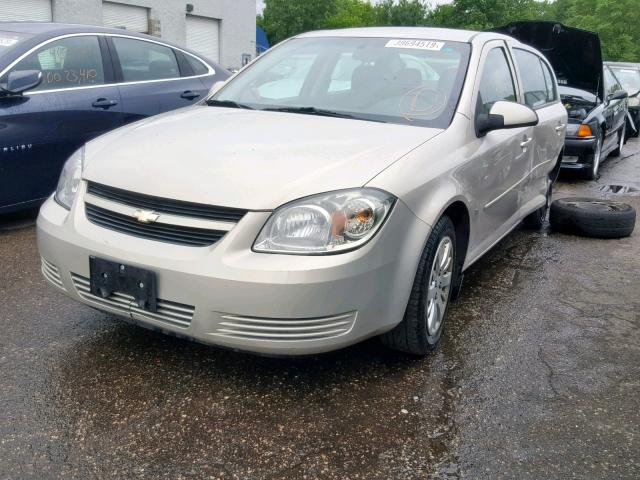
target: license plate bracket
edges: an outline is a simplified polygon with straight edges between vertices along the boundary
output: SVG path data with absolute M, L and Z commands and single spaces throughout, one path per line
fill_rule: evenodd
M 114 293 L 119 293 L 133 296 L 135 302 L 139 308 L 155 313 L 157 311 L 156 282 L 155 272 L 121 263 L 90 256 L 89 260 L 90 266 L 90 290 L 92 294 L 105 299 Z

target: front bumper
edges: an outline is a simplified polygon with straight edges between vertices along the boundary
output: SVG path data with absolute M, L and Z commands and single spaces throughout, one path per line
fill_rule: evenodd
M 562 162 L 561 167 L 565 169 L 578 169 L 591 168 L 592 164 L 591 163 L 596 145 L 596 138 L 594 137 L 587 138 L 567 137 L 565 140 L 565 149 Z
M 95 225 L 86 219 L 82 198 L 84 185 L 70 213 L 51 198 L 45 202 L 38 218 L 38 247 L 43 260 L 43 275 L 54 285 L 74 299 L 98 309 L 118 315 L 141 325 L 208 343 L 235 349 L 265 354 L 288 355 L 311 354 L 338 349 L 391 329 L 402 319 L 421 252 L 430 228 L 418 218 L 399 200 L 388 220 L 372 241 L 355 251 L 335 255 L 307 256 L 253 253 L 251 246 L 259 230 L 269 216 L 270 212 L 250 212 L 216 244 L 206 247 L 185 247 L 133 237 Z M 157 295 L 160 300 L 157 315 L 138 309 L 131 300 L 121 295 L 115 295 L 105 300 L 88 293 L 89 259 L 91 255 L 151 270 L 157 274 Z

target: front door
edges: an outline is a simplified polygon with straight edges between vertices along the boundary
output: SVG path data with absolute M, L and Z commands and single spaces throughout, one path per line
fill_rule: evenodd
M 64 38 L 47 43 L 17 63 L 9 71 L 32 70 L 41 70 L 44 79 L 37 88 L 23 95 L 11 97 L 0 97 L 0 128 L 2 132 L 0 151 L 0 209 L 40 200 L 51 194 L 55 188 L 63 163 L 77 149 L 89 140 L 119 125 L 121 121 L 121 111 L 118 87 L 106 85 L 110 73 L 103 60 L 101 39 L 94 35 L 83 35 Z
M 522 204 L 523 184 L 529 172 L 533 133 L 532 126 L 513 129 L 504 129 L 492 131 L 476 140 L 474 153 L 468 168 L 467 176 L 471 179 L 477 216 L 475 220 L 474 236 L 470 244 L 482 252 L 511 228 Z M 488 44 L 482 54 L 480 79 L 476 87 L 476 116 L 482 113 L 488 113 L 496 101 L 517 101 L 518 97 L 513 69 L 504 43 L 500 41 Z
M 604 114 L 605 118 L 606 132 L 603 147 L 603 151 L 608 152 L 616 148 L 619 142 L 618 133 L 626 121 L 627 105 L 627 100 L 609 100 L 608 97 L 623 89 L 620 84 L 611 72 L 608 67 L 604 67 L 605 105 Z

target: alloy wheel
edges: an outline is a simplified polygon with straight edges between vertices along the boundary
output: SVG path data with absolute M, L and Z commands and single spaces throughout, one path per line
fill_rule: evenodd
M 427 329 L 429 336 L 436 335 L 443 321 L 449 299 L 453 273 L 454 262 L 453 241 L 448 237 L 444 237 L 440 242 L 436 251 L 430 273 L 427 291 L 426 314 Z

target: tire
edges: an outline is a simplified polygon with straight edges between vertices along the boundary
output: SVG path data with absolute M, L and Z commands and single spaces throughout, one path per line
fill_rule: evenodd
M 394 328 L 381 336 L 381 341 L 388 347 L 406 353 L 418 356 L 423 356 L 434 350 L 441 337 L 452 292 L 456 283 L 460 268 L 456 253 L 456 237 L 455 228 L 452 222 L 448 217 L 444 216 L 437 222 L 432 231 L 420 259 L 409 299 L 403 320 Z M 438 280 L 445 278 L 433 273 L 440 269 L 436 262 L 440 251 L 450 260 L 450 270 L 449 285 L 446 291 L 438 287 Z M 441 313 L 439 323 L 430 322 L 430 311 L 434 314 Z M 428 297 L 435 291 L 434 300 Z M 444 253 L 447 245 L 450 250 Z
M 591 162 L 590 160 L 591 167 L 585 170 L 584 175 L 587 180 L 596 180 L 598 175 L 600 165 L 602 158 L 603 134 L 596 140 L 596 148 L 593 154 L 589 155 L 591 158 Z
M 544 206 L 536 210 L 527 216 L 523 220 L 523 225 L 528 229 L 537 230 L 541 229 L 544 225 L 551 202 L 552 197 L 553 183 L 550 183 L 547 191 L 546 198 L 546 202 Z
M 618 133 L 618 147 L 614 150 L 612 151 L 610 155 L 614 157 L 618 157 L 621 155 L 623 146 L 625 142 L 626 138 L 626 120 L 625 123 Z
M 630 236 L 634 229 L 636 217 L 636 211 L 628 204 L 601 199 L 575 198 L 567 198 L 554 201 L 551 206 L 550 213 L 550 222 L 553 229 L 560 232 L 568 233 L 597 238 L 620 238 Z

